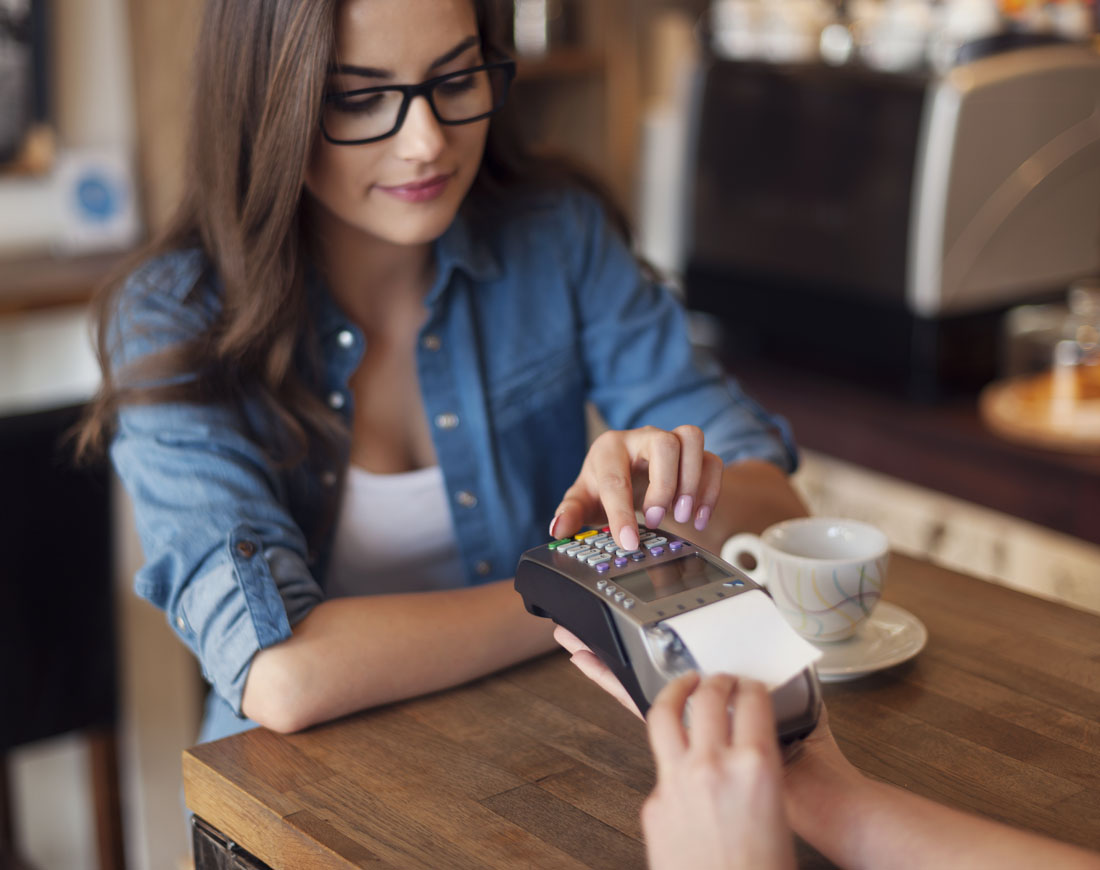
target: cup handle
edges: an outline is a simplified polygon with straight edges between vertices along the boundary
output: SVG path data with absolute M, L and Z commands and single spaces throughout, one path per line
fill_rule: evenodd
M 755 582 L 762 586 L 767 587 L 767 580 L 764 569 L 763 556 L 763 542 L 759 536 L 751 533 L 741 533 L 728 538 L 721 548 L 720 556 L 724 560 L 745 573 Z M 746 552 L 752 556 L 756 563 L 756 567 L 750 570 L 743 567 L 738 560 L 739 555 Z

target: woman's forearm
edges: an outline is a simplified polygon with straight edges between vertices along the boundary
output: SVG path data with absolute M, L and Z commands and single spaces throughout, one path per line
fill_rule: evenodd
M 788 815 L 795 832 L 836 864 L 854 870 L 887 867 L 902 869 L 911 868 L 943 867 L 997 870 L 1028 870 L 1039 867 L 1100 869 L 1100 855 L 947 807 L 896 787 L 867 778 L 851 767 L 813 763 L 788 773 Z
M 554 648 L 551 622 L 527 614 L 510 580 L 470 588 L 437 592 L 345 598 L 322 602 L 294 627 L 293 637 L 260 652 L 254 657 L 244 691 L 243 710 L 248 717 L 277 731 L 294 731 L 366 708 L 460 684 Z

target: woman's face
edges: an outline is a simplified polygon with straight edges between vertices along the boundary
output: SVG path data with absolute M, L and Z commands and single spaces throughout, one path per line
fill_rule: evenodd
M 439 124 L 425 98 L 412 100 L 400 130 L 389 138 L 363 145 L 336 145 L 317 134 L 306 175 L 306 189 L 331 216 L 370 235 L 395 244 L 414 245 L 433 241 L 446 231 L 476 176 L 484 149 L 489 120 L 455 126 Z M 336 29 L 339 72 L 329 72 L 326 93 L 397 84 L 412 84 L 484 63 L 472 0 L 343 0 L 337 12 Z M 349 125 L 360 123 L 352 112 L 343 113 Z

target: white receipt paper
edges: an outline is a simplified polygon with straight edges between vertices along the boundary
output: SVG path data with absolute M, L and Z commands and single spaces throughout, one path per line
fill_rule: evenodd
M 763 591 L 754 589 L 729 598 L 664 620 L 661 625 L 674 630 L 691 653 L 703 674 L 728 673 L 760 681 L 772 690 L 784 684 L 822 656 L 821 651 L 797 634 L 783 618 L 772 601 Z

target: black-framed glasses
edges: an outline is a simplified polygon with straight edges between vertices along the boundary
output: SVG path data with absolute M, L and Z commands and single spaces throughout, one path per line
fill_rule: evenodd
M 326 94 L 323 99 L 321 126 L 324 137 L 333 144 L 356 145 L 374 142 L 393 136 L 400 130 L 413 99 L 421 95 L 427 100 L 435 117 L 443 125 L 458 125 L 471 123 L 487 118 L 503 107 L 516 70 L 515 61 L 505 60 L 481 65 L 432 78 L 415 85 L 387 85 Z

